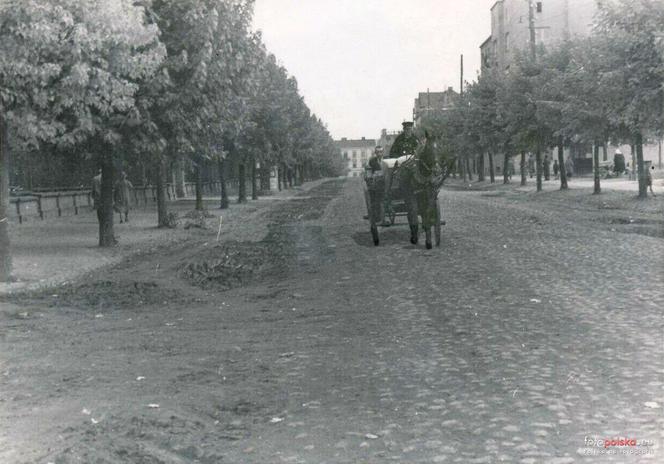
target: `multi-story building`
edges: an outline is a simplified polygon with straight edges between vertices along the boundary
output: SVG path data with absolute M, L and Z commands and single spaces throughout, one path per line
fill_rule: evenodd
M 367 139 L 363 137 L 360 139 L 350 140 L 346 138 L 335 141 L 336 146 L 340 151 L 342 158 L 346 163 L 348 177 L 356 177 L 361 176 L 368 161 L 374 150 L 376 143 L 375 139 Z
M 508 71 L 516 50 L 522 50 L 529 46 L 530 40 L 529 13 L 529 2 L 533 3 L 533 19 L 536 41 L 537 45 L 548 45 L 578 36 L 583 36 L 590 33 L 600 0 L 499 0 L 491 7 L 491 36 L 480 46 L 482 71 L 489 69 Z
M 430 92 L 427 88 L 427 92 L 420 92 L 414 102 L 413 115 L 413 123 L 417 126 L 421 123 L 422 119 L 435 114 L 440 114 L 452 108 L 460 95 L 449 86 L 447 90 L 440 92 Z

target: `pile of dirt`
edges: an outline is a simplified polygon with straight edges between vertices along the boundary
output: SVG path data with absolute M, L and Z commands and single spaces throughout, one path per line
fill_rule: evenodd
M 210 213 L 206 210 L 194 210 L 188 212 L 183 216 L 185 219 L 184 225 L 184 229 L 198 228 L 201 229 L 208 229 L 209 227 L 207 220 L 216 217 Z
M 65 287 L 58 289 L 57 293 L 51 292 L 32 295 L 34 300 L 47 301 L 50 307 L 68 307 L 93 310 L 133 308 L 140 306 L 160 305 L 177 301 L 183 301 L 187 298 L 178 290 L 162 287 L 155 282 L 147 281 L 99 280 L 93 282 Z
M 260 242 L 256 243 L 248 242 L 228 242 L 205 249 L 190 257 L 181 268 L 179 273 L 181 278 L 196 286 L 203 288 L 213 288 L 225 290 L 241 286 L 268 273 L 274 267 L 275 262 L 266 243 Z

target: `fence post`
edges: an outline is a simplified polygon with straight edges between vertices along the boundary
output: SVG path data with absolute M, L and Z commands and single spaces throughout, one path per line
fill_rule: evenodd
M 78 207 L 76 197 L 76 193 L 74 193 L 72 194 L 73 204 L 75 215 L 78 215 Z
M 37 195 L 37 207 L 39 216 L 42 221 L 44 219 L 44 215 L 42 205 L 42 200 L 41 195 Z
M 56 205 L 59 218 L 61 215 L 60 196 L 60 192 L 57 192 L 56 197 Z
M 88 207 L 90 207 L 92 206 L 91 197 L 91 192 L 87 192 L 86 196 L 87 198 L 87 203 Z
M 19 221 L 19 224 L 22 224 L 22 217 L 20 209 L 20 207 L 21 199 L 19 195 L 16 200 L 16 209 Z

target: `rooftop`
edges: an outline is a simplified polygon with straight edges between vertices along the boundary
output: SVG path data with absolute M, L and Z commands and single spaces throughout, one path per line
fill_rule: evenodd
M 375 139 L 368 139 L 364 138 L 358 139 L 351 139 L 343 138 L 340 140 L 336 140 L 335 143 L 338 148 L 372 148 L 376 146 L 376 142 Z

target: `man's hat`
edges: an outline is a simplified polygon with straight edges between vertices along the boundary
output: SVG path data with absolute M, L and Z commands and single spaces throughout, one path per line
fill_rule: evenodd
M 404 121 L 402 124 L 404 128 L 409 127 L 413 127 L 414 123 L 410 121 Z
M 378 145 L 375 147 L 375 151 L 378 152 L 382 152 L 384 150 L 382 146 Z

